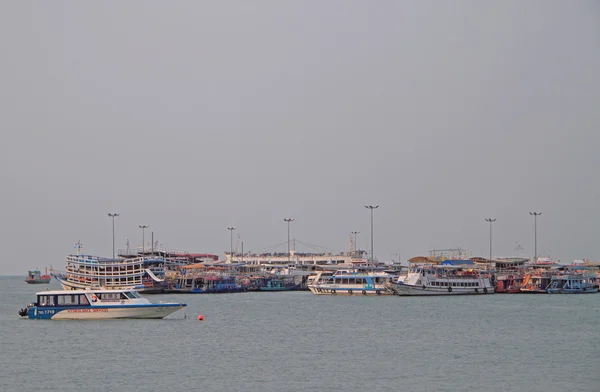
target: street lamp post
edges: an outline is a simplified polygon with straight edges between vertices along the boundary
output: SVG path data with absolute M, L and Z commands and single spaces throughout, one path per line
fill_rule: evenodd
M 115 257 L 115 231 L 114 218 L 120 215 L 119 213 L 108 213 L 108 216 L 112 218 L 112 233 L 113 237 L 112 246 L 113 256 L 112 254 L 113 260 Z
M 294 218 L 284 218 L 284 221 L 287 222 L 288 230 L 288 268 L 291 263 L 291 259 L 290 240 L 290 224 L 293 220 L 294 222 Z
M 140 227 L 142 230 L 143 235 L 142 246 L 142 256 L 143 256 L 145 252 L 145 247 L 144 249 L 145 243 L 145 228 L 147 228 L 150 226 L 148 225 L 139 225 L 139 229 Z
M 358 231 L 354 231 L 350 233 L 354 235 L 354 251 L 355 257 L 358 257 L 357 250 L 357 234 L 361 232 Z
M 491 263 L 492 257 L 492 222 L 496 221 L 495 217 L 494 219 L 491 218 L 487 218 L 484 220 L 490 223 L 490 255 L 489 259 Z
M 530 215 L 534 216 L 534 262 L 538 261 L 537 260 L 537 216 L 539 216 L 543 213 L 539 212 L 529 212 Z
M 365 208 L 370 209 L 371 213 L 371 258 L 371 263 L 373 263 L 374 259 L 373 237 L 373 210 L 379 207 L 379 205 L 367 205 L 369 206 L 365 206 Z
M 229 227 L 227 228 L 230 232 L 230 262 L 233 262 L 233 231 L 236 230 L 236 227 Z

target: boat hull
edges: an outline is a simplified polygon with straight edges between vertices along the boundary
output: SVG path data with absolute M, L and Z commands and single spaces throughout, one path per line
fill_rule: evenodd
M 28 280 L 26 278 L 25 282 L 29 284 L 49 284 L 51 280 L 51 278 L 44 278 L 46 279 L 42 279 Z
M 547 291 L 547 293 L 552 294 L 589 294 L 598 293 L 598 288 L 596 287 L 591 287 L 593 288 L 578 289 L 550 288 Z
M 309 285 L 309 289 L 313 294 L 320 295 L 331 295 L 354 296 L 373 296 L 388 295 L 393 294 L 384 288 L 386 287 L 374 288 L 367 288 L 337 287 L 333 287 L 326 285 Z
M 453 295 L 479 295 L 492 294 L 494 293 L 494 289 L 490 287 L 477 288 L 469 287 L 427 287 L 397 283 L 393 283 L 386 286 L 395 294 L 401 296 L 430 296 Z
M 27 317 L 31 319 L 73 320 L 90 320 L 113 319 L 161 319 L 169 315 L 186 306 L 185 304 L 149 304 L 145 305 L 100 306 L 82 307 L 42 307 L 44 308 L 33 307 L 29 308 Z

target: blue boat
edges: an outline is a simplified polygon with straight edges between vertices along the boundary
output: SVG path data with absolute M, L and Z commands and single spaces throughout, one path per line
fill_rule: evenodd
M 597 293 L 599 288 L 595 285 L 591 276 L 580 274 L 567 273 L 567 274 L 554 275 L 551 279 L 549 286 L 547 288 L 547 292 L 551 294 L 580 294 Z

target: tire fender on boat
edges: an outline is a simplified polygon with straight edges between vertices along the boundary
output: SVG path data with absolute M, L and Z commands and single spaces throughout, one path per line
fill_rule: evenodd
M 367 294 L 366 290 L 362 290 L 362 294 L 365 295 Z
M 376 290 L 376 295 L 381 295 L 381 291 L 380 290 Z
M 331 289 L 331 294 L 336 294 L 336 290 L 335 289 Z
M 486 295 L 488 292 L 488 291 L 487 287 L 484 287 L 483 291 Z
M 448 292 L 452 292 L 452 287 L 448 287 Z
M 351 295 L 353 294 L 351 289 L 348 289 L 348 294 Z

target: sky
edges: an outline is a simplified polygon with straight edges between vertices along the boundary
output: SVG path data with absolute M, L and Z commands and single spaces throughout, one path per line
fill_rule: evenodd
M 5 2 L 0 5 L 0 206 L 0 275 L 19 275 L 34 267 L 64 268 L 65 257 L 80 240 L 87 255 L 112 256 L 112 221 L 106 213 L 120 213 L 115 219 L 115 248 L 141 246 L 143 224 L 146 244 L 152 235 L 165 248 L 223 255 L 230 249 L 230 227 L 236 227 L 234 243 L 251 252 L 287 251 L 287 217 L 297 251 L 349 251 L 352 230 L 361 249 L 370 250 L 370 212 L 364 205 L 380 205 L 373 213 L 374 255 L 382 261 L 403 260 L 442 248 L 462 248 L 477 256 L 489 255 L 489 218 L 493 218 L 493 256 L 533 256 L 535 244 L 533 212 L 543 212 L 537 219 L 537 254 L 565 261 L 576 259 L 600 260 L 600 184 L 597 175 L 600 164 L 600 4 L 595 1 L 345 1 L 241 1 Z

